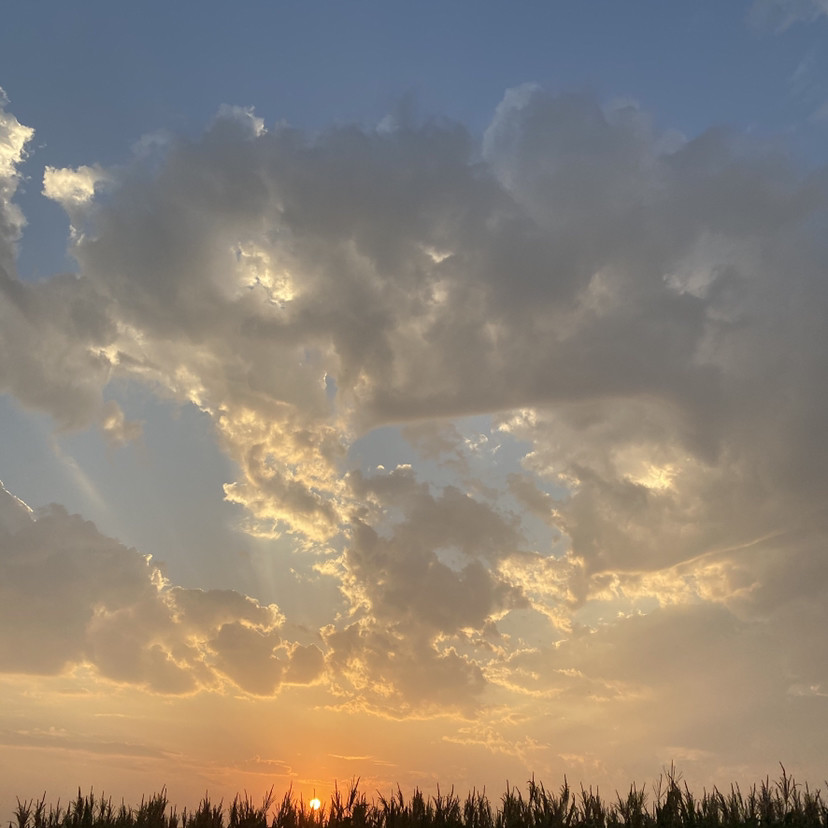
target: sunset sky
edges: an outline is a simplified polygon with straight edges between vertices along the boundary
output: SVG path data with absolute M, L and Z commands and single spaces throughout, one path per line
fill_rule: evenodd
M 828 773 L 828 1 L 820 0 L 501 2 L 478 0 L 71 3 L 6 3 L 0 11 L 0 697 L 0 820 L 9 818 L 17 796 L 66 800 L 80 786 L 133 802 L 165 785 L 176 804 L 291 787 L 305 799 L 359 775 L 367 792 L 483 788 L 497 797 L 507 783 L 580 781 L 609 793 L 651 781 L 672 762 L 692 787 L 756 781 L 785 769 L 820 786 Z

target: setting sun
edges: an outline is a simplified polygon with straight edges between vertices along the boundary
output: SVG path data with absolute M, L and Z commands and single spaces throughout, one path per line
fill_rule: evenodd
M 311 810 L 315 811 L 319 810 L 321 806 L 321 802 L 319 798 L 314 797 L 310 800 L 308 804 Z

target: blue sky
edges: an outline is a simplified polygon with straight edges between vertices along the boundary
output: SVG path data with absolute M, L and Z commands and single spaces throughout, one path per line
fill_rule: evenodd
M 531 81 L 551 90 L 591 90 L 602 99 L 629 96 L 642 104 L 660 126 L 695 135 L 713 124 L 736 128 L 773 140 L 785 134 L 788 145 L 810 159 L 820 159 L 824 129 L 809 122 L 828 96 L 828 59 L 820 26 L 793 25 L 777 33 L 785 18 L 771 3 L 763 16 L 748 3 L 623 4 L 605 2 L 528 4 L 425 2 L 415 8 L 403 3 L 252 3 L 240 9 L 222 4 L 155 3 L 117 6 L 104 2 L 86 2 L 82 9 L 53 2 L 44 15 L 21 3 L 8 8 L 2 37 L 5 84 L 23 123 L 36 123 L 39 148 L 35 165 L 76 166 L 94 157 L 99 163 L 119 163 L 128 146 L 155 129 L 195 136 L 216 113 L 217 102 L 254 107 L 269 122 L 284 121 L 313 131 L 346 121 L 372 125 L 408 101 L 418 116 L 455 119 L 479 136 L 505 89 Z M 21 248 L 21 274 L 49 274 L 62 249 L 39 241 Z M 42 205 L 35 189 L 21 194 L 30 225 L 48 221 L 52 237 L 59 219 L 55 205 Z
M 215 112 L 217 102 L 256 106 L 264 117 L 318 130 L 338 121 L 371 122 L 384 116 L 405 94 L 413 94 L 423 115 L 455 118 L 480 133 L 505 89 L 532 80 L 552 89 L 592 88 L 602 97 L 630 95 L 649 108 L 660 123 L 692 134 L 716 122 L 773 134 L 803 125 L 824 94 L 825 49 L 817 26 L 793 26 L 777 37 L 769 27 L 745 24 L 751 8 L 746 3 L 665 5 L 653 2 L 630 5 L 607 2 L 579 4 L 422 3 L 416 10 L 402 3 L 330 3 L 250 4 L 242 10 L 215 3 L 201 4 L 196 13 L 190 4 L 113 5 L 89 2 L 80 10 L 64 4 L 50 4 L 48 14 L 35 13 L 23 3 L 6 10 L 3 43 L 6 86 L 25 122 L 38 123 L 38 138 L 47 145 L 38 155 L 54 165 L 77 164 L 91 156 L 106 164 L 122 160 L 123 149 L 149 130 L 166 128 L 196 134 Z M 793 79 L 802 61 L 814 61 L 806 94 L 797 94 Z
M 621 789 L 675 761 L 690 782 L 707 785 L 760 779 L 780 762 L 804 779 L 823 772 L 826 696 L 825 422 L 828 73 L 828 8 L 822 0 L 638 3 L 351 2 L 10 4 L 0 19 L 0 378 L 0 772 L 0 801 L 91 786 L 135 799 L 166 784 L 177 801 L 277 787 L 322 792 L 356 775 L 376 789 L 433 785 L 498 789 L 505 780 L 570 778 Z

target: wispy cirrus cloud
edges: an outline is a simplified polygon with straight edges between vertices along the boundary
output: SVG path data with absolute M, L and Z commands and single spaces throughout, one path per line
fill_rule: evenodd
M 752 24 L 762 27 L 771 27 L 778 32 L 784 31 L 794 24 L 800 22 L 812 22 L 828 15 L 828 4 L 823 0 L 755 0 L 749 14 L 749 19 Z

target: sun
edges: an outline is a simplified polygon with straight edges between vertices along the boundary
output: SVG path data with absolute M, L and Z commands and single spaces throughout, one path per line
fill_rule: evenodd
M 313 797 L 315 798 L 310 799 L 308 803 L 310 809 L 314 811 L 318 811 L 321 806 L 321 802 L 319 798 Z

